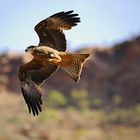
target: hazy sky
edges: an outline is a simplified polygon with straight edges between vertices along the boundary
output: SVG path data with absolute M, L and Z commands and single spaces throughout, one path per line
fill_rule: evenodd
M 76 27 L 69 31 L 65 31 L 68 42 L 72 49 L 76 49 L 82 44 L 112 44 L 113 42 L 117 42 L 124 39 L 136 34 L 140 33 L 140 15 L 139 17 L 140 9 L 140 0 L 67 0 L 9 0 L 0 0 L 0 51 L 9 49 L 14 51 L 17 50 L 22 51 L 28 46 L 32 44 L 37 45 L 38 43 L 38 37 L 34 31 L 34 27 L 39 21 L 44 19 L 54 13 L 61 11 L 74 10 L 77 14 L 78 12 L 82 22 Z

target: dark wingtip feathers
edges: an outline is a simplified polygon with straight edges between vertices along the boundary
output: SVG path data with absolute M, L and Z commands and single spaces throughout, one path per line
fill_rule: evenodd
M 21 88 L 23 96 L 28 107 L 29 113 L 31 113 L 35 116 L 40 114 L 38 113 L 42 111 L 41 104 L 42 106 L 42 101 L 41 96 L 40 96 L 36 94 L 32 94 L 34 93 L 30 94 L 26 93 L 26 91 L 22 88 Z
M 59 18 L 72 25 L 72 26 L 76 26 L 78 22 L 82 22 L 80 21 L 80 17 L 78 17 L 78 14 L 74 14 L 72 13 L 75 11 L 71 10 L 66 12 L 63 11 L 55 14 L 49 17 L 54 18 Z
M 73 13 L 74 11 L 75 10 L 71 10 L 64 13 L 67 14 L 67 15 Z
M 50 16 L 51 17 L 61 17 L 61 16 L 70 14 L 74 12 L 75 11 L 71 10 L 66 12 L 62 11 L 57 13 Z

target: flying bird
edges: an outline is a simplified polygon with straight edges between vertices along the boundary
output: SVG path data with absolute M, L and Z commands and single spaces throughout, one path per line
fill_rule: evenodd
M 86 60 L 90 55 L 91 54 L 71 54 L 67 52 L 66 51 L 66 41 L 65 36 L 63 32 L 63 30 L 68 30 L 75 26 L 80 22 L 80 17 L 79 19 L 78 14 L 73 13 L 73 10 L 70 11 L 57 13 L 43 20 L 37 24 L 34 28 L 39 37 L 40 41 L 37 47 L 33 45 L 28 47 L 25 51 L 30 53 L 33 55 L 33 59 L 29 62 L 20 66 L 19 71 L 19 76 L 22 94 L 28 107 L 29 113 L 31 113 L 35 116 L 39 114 L 42 110 L 42 97 L 41 86 L 45 80 L 49 78 L 58 68 L 62 68 L 75 82 L 79 81 L 83 65 Z

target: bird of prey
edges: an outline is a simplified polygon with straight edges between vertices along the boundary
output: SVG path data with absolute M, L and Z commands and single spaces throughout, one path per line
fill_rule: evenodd
M 19 76 L 22 94 L 28 107 L 29 113 L 31 113 L 35 116 L 39 114 L 42 110 L 42 97 L 41 86 L 45 80 L 49 78 L 58 68 L 62 68 L 68 74 L 69 74 L 72 79 L 77 82 L 79 81 L 81 72 L 83 65 L 86 60 L 90 55 L 91 54 L 71 54 L 67 52 L 66 51 L 66 41 L 65 36 L 63 32 L 63 30 L 68 30 L 77 25 L 78 22 L 80 22 L 80 17 L 79 19 L 78 14 L 73 13 L 73 10 L 65 12 L 60 12 L 53 15 L 43 20 L 37 24 L 34 28 L 39 37 L 40 41 L 38 46 L 29 46 L 25 51 L 30 53 L 33 55 L 33 59 L 29 62 L 20 66 L 19 71 Z

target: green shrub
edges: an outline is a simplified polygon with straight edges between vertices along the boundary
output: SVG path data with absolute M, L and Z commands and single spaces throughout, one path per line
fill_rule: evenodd
M 47 105 L 50 107 L 56 107 L 56 108 L 60 107 L 64 107 L 67 103 L 67 102 L 64 96 L 61 92 L 57 91 L 54 91 L 50 92 L 47 98 Z
M 117 106 L 121 104 L 122 102 L 122 97 L 118 95 L 114 95 L 112 101 L 113 99 L 113 103 Z
M 73 90 L 70 94 L 70 100 L 71 104 L 79 109 L 85 109 L 89 107 L 88 95 L 87 91 L 83 90 Z
M 102 102 L 102 100 L 96 97 L 94 99 L 93 97 L 92 104 L 94 107 L 98 107 L 101 106 Z

